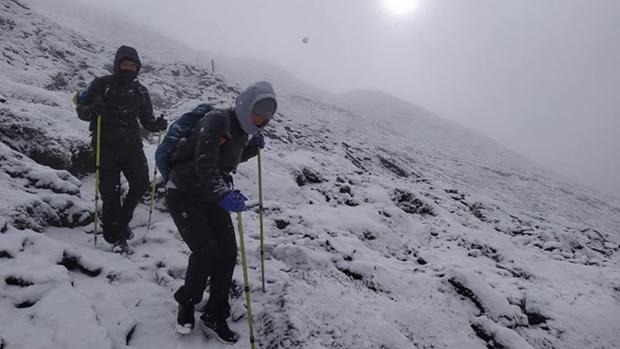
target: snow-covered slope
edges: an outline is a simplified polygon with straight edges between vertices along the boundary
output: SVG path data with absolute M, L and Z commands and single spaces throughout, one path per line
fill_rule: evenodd
M 89 1 L 63 0 L 56 0 L 52 2 L 45 0 L 30 0 L 29 4 L 34 7 L 37 11 L 46 13 L 47 17 L 57 22 L 61 22 L 63 26 L 92 37 L 96 37 L 97 41 L 108 47 L 115 47 L 125 44 L 133 45 L 165 62 L 182 62 L 211 68 L 211 60 L 214 60 L 216 71 L 225 73 L 230 79 L 246 85 L 258 80 L 263 80 L 267 78 L 288 92 L 302 93 L 307 96 L 318 96 L 325 97 L 330 94 L 301 81 L 288 72 L 282 70 L 266 62 L 246 57 L 228 57 L 208 50 L 209 45 L 205 43 L 206 50 L 189 47 L 154 31 L 144 26 L 137 25 L 122 14 L 112 12 L 96 3 L 91 6 L 84 6 Z M 204 20 L 208 20 L 209 13 Z
M 485 138 L 392 97 L 372 92 L 357 92 L 335 98 L 319 99 L 275 84 L 280 97 L 280 112 L 268 131 L 268 146 L 264 153 L 266 216 L 266 293 L 260 290 L 257 212 L 244 214 L 258 347 L 265 348 L 616 348 L 620 340 L 620 278 L 618 246 L 620 238 L 620 203 L 560 179 Z M 135 37 L 142 30 L 102 12 L 87 27 L 66 15 L 81 5 L 62 2 L 0 0 L 0 194 L 0 348 L 199 348 L 220 346 L 197 333 L 179 339 L 172 330 L 176 315 L 172 292 L 182 283 L 188 254 L 159 196 L 152 230 L 142 243 L 147 217 L 145 205 L 139 206 L 132 224 L 137 235 L 134 255 L 128 258 L 112 254 L 101 238 L 97 249 L 93 248 L 91 229 L 94 181 L 89 169 L 87 125 L 75 118 L 70 99 L 71 93 L 110 66 L 116 45 L 127 42 L 137 45 L 145 64 L 140 79 L 149 88 L 158 111 L 173 119 L 200 102 L 229 106 L 240 86 L 210 72 L 208 61 L 193 51 L 185 61 L 183 46 L 151 33 Z M 242 295 L 240 266 L 236 267 L 233 297 L 233 328 L 244 335 L 237 348 L 248 347 Z M 257 199 L 256 161 L 242 164 L 235 183 L 253 199 Z M 152 156 L 154 139 L 145 140 L 145 150 Z

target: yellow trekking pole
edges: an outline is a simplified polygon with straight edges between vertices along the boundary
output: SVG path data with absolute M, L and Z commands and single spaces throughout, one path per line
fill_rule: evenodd
M 95 168 L 96 172 L 95 185 L 95 202 L 94 225 L 94 246 L 97 247 L 97 237 L 99 221 L 99 195 L 100 173 L 100 158 L 101 121 L 101 115 L 96 114 L 96 135 L 95 158 Z M 79 99 L 79 92 L 73 96 L 72 100 L 75 105 L 78 105 Z
M 95 205 L 94 228 L 94 246 L 97 247 L 97 236 L 99 221 L 99 196 L 100 174 L 100 162 L 101 126 L 101 117 L 98 113 L 96 116 L 96 153 L 95 157 L 96 165 L 95 195 Z
M 146 241 L 146 237 L 150 229 L 153 209 L 154 207 L 154 199 L 156 187 L 157 171 L 157 167 L 155 164 L 153 174 L 152 190 L 151 188 L 150 202 L 148 220 L 147 225 L 147 229 L 144 236 L 143 237 L 142 242 L 145 243 Z M 161 142 L 162 130 L 158 131 L 158 139 L 157 143 L 158 147 Z
M 246 297 L 246 302 L 247 314 L 251 348 L 255 349 L 255 340 L 253 326 L 253 319 L 251 301 L 249 281 L 247 267 L 247 262 L 246 258 L 244 241 L 243 232 L 243 225 L 242 216 L 241 212 L 237 212 L 237 216 L 239 236 L 239 241 L 241 253 L 242 263 L 244 282 L 244 290 Z
M 263 200 L 263 192 L 262 169 L 262 161 L 261 152 L 259 148 L 257 155 L 258 161 L 258 167 L 259 201 L 259 211 L 260 233 L 260 247 L 261 269 L 261 273 L 262 291 L 265 292 L 265 279 L 264 256 L 264 228 L 263 213 L 264 209 Z

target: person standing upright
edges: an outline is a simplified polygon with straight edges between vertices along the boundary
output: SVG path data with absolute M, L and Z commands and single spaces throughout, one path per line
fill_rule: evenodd
M 96 78 L 78 95 L 76 111 L 80 120 L 89 121 L 94 146 L 96 146 L 96 118 L 101 116 L 100 183 L 99 188 L 103 202 L 102 211 L 103 235 L 105 240 L 114 246 L 112 251 L 125 253 L 130 252 L 127 242 L 133 234 L 128 226 L 139 200 L 149 187 L 148 167 L 140 135 L 140 126 L 151 132 L 164 131 L 167 127 L 167 121 L 162 117 L 156 119 L 153 114 L 153 109 L 148 91 L 137 79 L 141 64 L 137 51 L 133 47 L 121 46 L 116 53 L 113 68 L 113 74 Z M 122 197 L 120 176 L 122 172 L 129 184 L 129 190 L 123 200 Z

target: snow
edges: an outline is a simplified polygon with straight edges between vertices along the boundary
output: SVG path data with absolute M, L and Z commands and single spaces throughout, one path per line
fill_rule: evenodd
M 472 274 L 466 274 L 460 271 L 456 271 L 453 275 L 449 276 L 449 283 L 472 299 L 477 306 L 481 307 L 481 312 L 488 315 L 493 320 L 511 328 L 518 326 L 524 326 L 528 325 L 527 316 L 521 312 L 519 308 L 513 305 L 509 304 L 508 300 L 496 291 L 488 284 L 483 280 Z
M 620 202 L 559 177 L 471 131 L 446 121 L 421 108 L 379 93 L 366 91 L 330 98 L 270 68 L 261 72 L 268 80 L 274 77 L 280 109 L 266 132 L 267 147 L 264 151 L 266 293 L 261 292 L 258 218 L 256 208 L 244 214 L 247 253 L 257 341 L 259 348 L 616 348 L 620 331 Z M 159 188 L 151 230 L 143 243 L 148 215 L 148 200 L 142 200 L 132 221 L 134 254 L 126 258 L 110 252 L 112 247 L 99 238 L 96 249 L 93 244 L 92 223 L 94 177 L 89 167 L 88 124 L 77 120 L 71 101 L 72 92 L 106 70 L 119 43 L 136 43 L 144 63 L 140 80 L 151 92 L 156 109 L 172 121 L 201 102 L 230 107 L 240 87 L 231 79 L 257 67 L 239 66 L 234 59 L 226 64 L 233 72 L 221 75 L 210 72 L 210 58 L 104 11 L 91 11 L 72 0 L 27 2 L 30 11 L 14 1 L 3 1 L 0 19 L 10 18 L 14 28 L 1 27 L 2 48 L 6 54 L 0 61 L 0 136 L 0 346 L 7 348 L 185 348 L 224 347 L 196 331 L 184 338 L 173 335 L 177 307 L 171 294 L 182 284 L 189 252 L 164 208 L 163 188 Z M 232 328 L 243 336 L 235 348 L 248 347 L 241 269 L 239 264 L 234 273 Z M 234 184 L 256 204 L 258 197 L 256 159 L 240 165 Z M 144 142 L 151 174 L 156 140 L 149 136 Z M 56 73 L 62 72 L 66 84 L 50 84 Z
M 513 349 L 533 349 L 533 347 L 514 331 L 504 327 L 499 326 L 494 322 L 483 316 L 473 319 L 473 325 L 487 336 L 491 338 L 490 341 L 495 346 L 499 346 L 500 348 Z

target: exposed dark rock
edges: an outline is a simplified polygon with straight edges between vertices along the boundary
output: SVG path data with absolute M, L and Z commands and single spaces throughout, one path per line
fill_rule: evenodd
M 26 113 L 17 113 L 9 109 L 0 109 L 0 137 L 6 145 L 28 157 L 37 163 L 58 170 L 68 170 L 74 173 L 85 173 L 94 170 L 94 162 L 89 143 L 90 139 L 69 139 L 57 134 L 50 134 L 44 126 L 34 124 L 30 116 Z M 45 100 L 35 102 L 42 104 L 46 104 Z
M 119 277 L 118 273 L 111 271 L 112 272 L 108 272 L 105 276 L 108 281 L 110 284 L 116 281 Z
M 302 342 L 299 338 L 299 331 L 289 317 L 287 313 L 284 309 L 286 303 L 284 295 L 273 304 L 274 309 L 270 309 L 259 313 L 257 317 L 257 339 L 258 347 L 266 349 L 297 348 L 303 348 L 307 347 L 307 343 Z
M 375 234 L 371 232 L 365 231 L 363 234 L 364 239 L 369 240 L 375 240 L 377 238 Z
M 479 202 L 476 202 L 470 206 L 469 207 L 469 208 L 473 215 L 479 219 L 480 221 L 485 222 L 487 221 L 487 218 L 485 214 L 484 215 L 484 210 L 486 210 L 486 208 L 483 204 Z
M 550 318 L 547 317 L 542 314 L 539 313 L 531 310 L 528 311 L 526 304 L 527 304 L 527 299 L 523 299 L 519 305 L 522 311 L 526 315 L 528 319 L 528 323 L 531 325 L 535 325 L 546 324 L 546 323 Z
M 609 241 L 606 238 L 599 230 L 591 228 L 587 228 L 580 231 L 585 234 L 588 238 L 586 245 L 588 247 L 592 250 L 597 252 L 607 257 L 611 257 L 615 253 L 615 249 L 607 247 L 606 243 Z
M 58 91 L 67 89 L 67 88 L 69 84 L 66 79 L 65 77 L 65 73 L 61 72 L 57 72 L 57 73 L 50 76 L 50 82 L 46 85 L 45 86 L 46 89 L 53 91 Z M 54 51 L 56 52 L 58 57 L 64 59 L 64 53 L 63 53 L 59 51 Z
M 23 252 L 25 251 L 27 247 L 32 247 L 34 244 L 33 240 L 27 237 L 25 238 L 24 238 L 21 244 L 21 248 L 20 248 L 19 252 Z
M 345 186 L 340 187 L 339 192 L 341 193 L 345 193 L 352 194 L 351 189 L 351 187 L 347 185 L 343 185 Z
M 147 74 L 155 71 L 157 69 L 152 65 L 147 63 L 143 63 L 140 68 L 140 74 Z
M 378 156 L 378 158 L 382 166 L 398 176 L 406 178 L 410 175 L 408 171 L 404 170 L 403 168 L 399 166 L 393 161 L 384 157 L 380 156 Z
M 290 225 L 290 222 L 287 221 L 282 219 L 275 219 L 274 221 L 278 229 L 283 229 Z
M 529 280 L 533 277 L 532 274 L 526 271 L 519 267 L 514 267 L 512 268 L 506 267 L 498 263 L 496 266 L 499 269 L 505 270 L 511 273 L 512 276 L 516 278 L 520 278 L 525 280 Z
M 345 203 L 347 206 L 354 207 L 359 206 L 359 202 L 358 202 L 355 200 L 351 199 L 347 199 L 345 202 Z
M 111 74 L 113 73 L 113 64 L 111 63 L 104 63 L 103 68 L 103 69 Z
M 1 17 L 0 18 L 0 29 L 2 29 L 4 31 L 9 31 L 14 29 L 16 25 L 15 21 L 9 18 Z M 5 103 L 1 100 L 0 98 L 0 102 L 3 103 Z
M 169 267 L 166 271 L 168 275 L 174 279 L 178 280 L 184 278 L 186 274 L 186 268 L 184 267 Z
M 12 225 L 21 230 L 30 229 L 41 233 L 46 226 L 67 227 L 72 228 L 89 224 L 94 218 L 92 212 L 84 208 L 79 207 L 74 204 L 72 200 L 58 198 L 52 207 L 47 201 L 52 199 L 45 198 L 42 200 L 35 200 L 19 205 L 14 208 Z
M 66 251 L 64 251 L 62 260 L 57 265 L 62 265 L 70 271 L 74 271 L 77 270 L 82 273 L 88 276 L 92 277 L 96 277 L 101 274 L 102 268 L 91 268 L 85 267 L 81 261 L 81 258 L 70 254 Z
M 27 204 L 18 205 L 14 210 L 12 225 L 16 228 L 22 230 L 30 229 L 38 232 L 42 232 L 46 226 L 50 225 L 55 226 L 60 226 L 60 220 L 58 216 L 50 206 L 41 200 L 35 200 Z
M 391 215 L 383 210 L 379 210 L 381 211 L 378 211 L 379 215 L 380 215 L 387 218 L 391 218 Z
M 296 173 L 295 176 L 298 186 L 303 186 L 307 184 L 318 184 L 326 181 L 321 174 L 304 167 L 301 171 Z
M 36 301 L 31 300 L 27 300 L 14 305 L 16 306 L 15 307 L 19 309 L 22 309 L 31 307 L 36 304 Z
M 132 338 L 135 332 L 137 325 L 138 324 L 134 324 L 130 329 L 126 335 L 125 340 L 126 338 L 126 345 L 129 346 Z
M 504 259 L 497 249 L 487 244 L 475 241 L 476 242 L 471 242 L 463 240 L 459 242 L 459 246 L 466 248 L 471 251 L 468 252 L 468 256 L 472 257 L 476 257 L 481 255 L 499 263 Z
M 455 278 L 451 278 L 447 281 L 455 288 L 456 292 L 470 299 L 476 306 L 479 310 L 481 314 L 485 312 L 485 310 L 477 296 L 468 288 L 462 284 L 457 280 Z
M 433 208 L 428 204 L 417 198 L 411 193 L 400 189 L 396 189 L 393 194 L 392 199 L 396 206 L 400 208 L 404 211 L 411 214 L 426 215 L 435 215 Z
M 348 269 L 344 268 L 338 268 L 339 272 L 340 271 L 349 277 L 354 280 L 361 280 L 363 279 L 363 275 L 354 272 Z
M 71 166 L 67 161 L 68 159 L 66 155 L 57 152 L 51 149 L 44 147 L 39 148 L 33 148 L 28 155 L 30 158 L 39 164 L 43 165 L 48 166 L 55 169 L 64 169 Z
M 365 160 L 361 157 L 357 155 L 356 154 L 356 150 L 352 148 L 349 144 L 343 142 L 342 144 L 345 152 L 345 158 L 351 162 L 352 164 L 358 168 L 363 171 L 367 171 L 367 169 L 364 165 Z
M 22 1 L 14 0 L 9 0 L 12 2 L 23 9 L 27 10 L 31 10 L 31 8 L 27 5 L 21 2 Z
M 332 245 L 329 240 L 325 240 L 324 243 L 319 244 L 328 252 L 334 253 L 337 252 L 335 248 Z M 334 235 L 331 236 L 335 236 L 335 233 Z M 330 233 L 329 231 L 328 234 Z
M 22 287 L 26 287 L 31 286 L 35 283 L 33 283 L 27 280 L 14 276 L 9 276 L 5 278 L 5 283 L 8 285 Z
M 486 343 L 487 349 L 508 349 L 496 343 L 493 336 L 487 332 L 487 331 L 481 324 L 474 322 L 470 324 L 472 328 L 478 337 Z
M 14 258 L 8 251 L 4 250 L 0 250 L 0 259 L 10 259 Z

